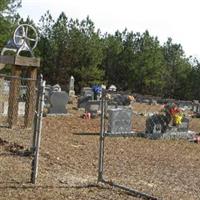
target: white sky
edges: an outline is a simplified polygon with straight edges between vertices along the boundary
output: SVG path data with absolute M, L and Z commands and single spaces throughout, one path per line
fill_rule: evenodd
M 191 55 L 200 58 L 200 0 L 22 0 L 22 7 L 19 11 L 19 13 L 23 18 L 29 16 L 37 23 L 42 15 L 49 9 L 55 20 L 63 10 L 68 18 L 77 18 L 80 20 L 85 19 L 88 14 L 90 18 L 94 23 L 96 28 L 100 28 L 102 33 L 108 32 L 109 33 L 113 33 L 117 30 L 123 31 L 126 27 L 130 31 L 139 32 L 143 32 L 148 29 L 152 36 L 157 36 L 161 44 L 166 41 L 168 37 L 172 37 L 173 42 L 181 44 L 187 56 Z

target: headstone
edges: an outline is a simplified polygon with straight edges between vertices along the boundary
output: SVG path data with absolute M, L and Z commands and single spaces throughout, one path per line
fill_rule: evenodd
M 197 109 L 197 113 L 200 114 L 200 104 L 199 104 Z
M 75 95 L 74 85 L 74 81 L 75 81 L 73 76 L 70 77 L 69 88 L 69 95 L 70 97 Z
M 8 101 L 4 101 L 6 102 L 3 102 L 3 115 L 6 116 L 8 115 Z
M 115 109 L 108 110 L 108 134 L 111 135 L 117 135 L 130 134 L 134 133 L 132 131 L 132 110 L 130 109 L 117 108 Z
M 130 105 L 131 101 L 130 97 L 132 96 L 120 94 L 114 94 L 112 95 L 113 97 L 112 98 L 113 104 L 126 106 Z
M 10 82 L 5 80 L 2 78 L 0 78 L 0 113 L 5 114 L 6 111 L 7 113 L 7 110 L 5 110 L 5 104 L 8 100 L 9 96 L 9 92 Z
M 4 79 L 0 78 L 0 113 L 3 113 L 3 93 L 4 83 Z
M 18 107 L 18 116 L 24 116 L 25 112 L 25 102 L 19 102 Z M 8 101 L 4 101 L 6 102 L 3 102 L 3 110 L 2 114 L 5 116 L 9 115 L 8 114 Z
M 183 119 L 180 125 L 179 125 L 177 130 L 180 132 L 188 132 L 189 126 L 189 119 L 187 118 L 183 118 Z
M 155 99 L 151 99 L 150 104 L 153 105 L 157 105 L 157 100 Z
M 89 100 L 86 105 L 85 108 L 85 112 L 91 113 L 91 117 L 95 117 L 98 113 L 99 111 L 100 113 L 100 101 L 98 100 Z
M 146 133 L 152 134 L 153 135 L 160 134 L 166 131 L 167 128 L 166 123 L 168 121 L 165 117 L 164 115 L 154 114 L 153 115 L 148 117 L 146 121 Z
M 117 87 L 115 85 L 111 85 L 108 90 L 111 91 L 115 92 L 116 90 L 117 92 Z
M 45 92 L 44 99 L 45 107 L 50 105 L 50 96 L 52 92 L 52 86 L 50 85 L 46 85 L 45 88 Z
M 18 111 L 18 115 L 19 115 L 23 116 L 25 113 L 25 102 L 19 102 L 19 103 L 18 107 L 19 105 Z
M 52 86 L 50 85 L 46 85 L 45 88 L 45 96 L 49 97 L 52 90 Z
M 197 113 L 199 104 L 195 103 L 193 103 L 192 110 L 193 112 Z
M 189 130 L 188 131 L 189 125 L 189 119 L 187 118 L 183 118 L 182 122 L 180 125 L 174 126 L 168 125 L 170 126 L 166 126 L 166 123 L 165 123 L 167 119 L 164 119 L 164 116 L 160 115 L 153 115 L 146 120 L 146 137 L 153 139 L 175 139 L 187 139 L 191 137 L 191 134 Z
M 106 85 L 102 84 L 101 87 L 103 90 L 106 90 Z
M 10 87 L 10 81 L 4 81 L 4 85 L 3 92 L 4 95 L 9 95 Z
M 64 91 L 60 91 L 62 92 L 55 91 L 57 92 L 53 92 L 50 98 L 51 108 L 50 106 L 49 113 L 52 114 L 66 114 L 67 112 L 66 106 L 68 101 L 68 96 L 66 92 Z
M 89 100 L 93 100 L 92 96 L 81 96 L 78 100 L 78 106 L 77 104 L 78 108 L 85 108 Z
M 19 99 L 20 97 L 19 101 L 24 102 L 26 101 L 27 93 L 27 86 L 20 86 L 20 90 Z
M 59 84 L 55 84 L 57 85 L 52 86 L 52 92 L 61 92 L 61 88 Z
M 198 104 L 199 104 L 199 100 L 193 100 L 193 103 Z
M 90 96 L 91 96 L 92 100 L 94 99 L 94 93 L 91 87 L 85 87 L 83 88 L 82 88 L 81 92 L 81 96 L 85 97 Z
M 92 89 L 93 88 L 88 87 L 84 87 L 83 89 L 82 87 L 81 94 L 81 95 L 78 100 L 78 108 L 85 108 L 88 101 L 90 100 L 94 100 L 94 93 Z

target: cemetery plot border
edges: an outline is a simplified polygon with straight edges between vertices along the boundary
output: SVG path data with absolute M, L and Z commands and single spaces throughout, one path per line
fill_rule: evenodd
M 99 159 L 98 178 L 98 182 L 99 182 L 110 185 L 110 186 L 118 188 L 123 190 L 134 196 L 142 197 L 146 199 L 156 200 L 160 199 L 149 194 L 144 193 L 128 187 L 114 183 L 115 182 L 105 180 L 104 177 L 104 165 L 105 137 L 114 136 L 121 136 L 121 137 L 134 135 L 133 134 L 131 130 L 131 123 L 130 125 L 131 117 L 131 111 L 121 111 L 123 112 L 122 113 L 125 117 L 125 119 L 120 119 L 121 117 L 118 111 L 122 110 L 113 110 L 110 118 L 111 122 L 109 122 L 111 127 L 107 128 L 110 130 L 107 133 L 106 128 L 106 105 L 107 105 L 106 101 L 106 97 L 107 91 L 102 91 L 101 108 L 101 118 L 100 127 L 99 148 Z M 115 120 L 117 119 L 116 123 L 113 124 L 113 120 Z M 124 122 L 122 123 L 117 123 L 119 122 Z M 119 124 L 118 128 L 117 124 Z

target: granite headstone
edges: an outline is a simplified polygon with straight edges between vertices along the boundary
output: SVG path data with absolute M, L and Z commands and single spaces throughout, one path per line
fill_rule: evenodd
M 85 108 L 85 112 L 91 113 L 91 116 L 94 117 L 98 114 L 99 111 L 100 113 L 100 101 L 98 100 L 89 100 L 86 104 Z
M 58 92 L 53 92 L 51 96 L 50 97 L 50 103 L 51 105 L 49 111 L 50 114 L 66 114 L 67 112 L 66 106 L 68 102 L 68 94 L 64 91 L 59 92 L 57 91 Z
M 127 108 L 118 108 L 114 109 L 108 110 L 108 134 L 113 135 L 117 135 L 130 134 L 134 133 L 132 131 L 132 110 Z

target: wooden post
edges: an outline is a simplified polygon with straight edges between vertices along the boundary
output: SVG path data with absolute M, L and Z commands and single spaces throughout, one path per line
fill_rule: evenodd
M 8 123 L 10 128 L 12 128 L 17 125 L 18 109 L 18 100 L 20 88 L 20 79 L 18 78 L 13 78 L 10 83 L 9 99 L 8 116 Z M 18 66 L 13 66 L 12 69 L 12 76 L 14 76 L 19 77 L 21 73 L 21 68 Z
M 29 78 L 32 80 L 28 80 L 27 83 L 27 96 L 25 108 L 25 118 L 24 125 L 25 123 L 25 128 L 31 128 L 32 126 L 33 121 L 34 117 L 36 101 L 36 86 L 37 72 L 37 68 L 33 67 L 30 67 L 28 70 Z
M 27 88 L 27 101 L 25 107 L 25 118 L 24 123 L 27 128 L 31 127 L 32 125 L 35 109 L 36 97 L 36 93 L 35 88 L 36 84 L 37 72 L 38 67 L 40 67 L 40 59 L 38 58 L 33 57 L 15 56 L 4 56 L 0 55 L 0 64 L 6 64 L 13 65 L 12 72 L 12 76 L 20 76 L 22 69 L 22 68 L 26 67 L 29 72 L 29 78 L 35 80 L 32 80 L 28 81 Z M 20 79 L 16 79 L 14 78 L 11 82 L 11 84 L 9 98 L 8 123 L 11 128 L 17 124 L 18 106 L 18 100 L 20 89 Z

